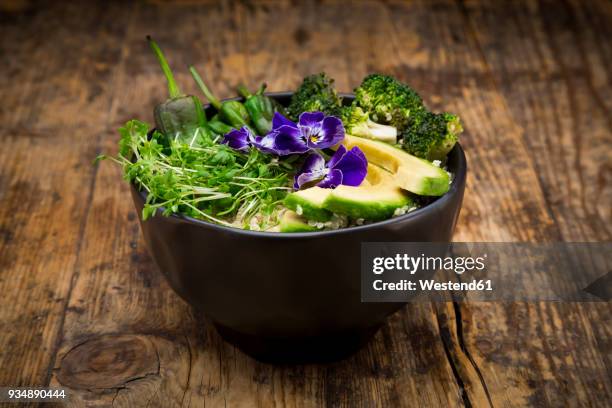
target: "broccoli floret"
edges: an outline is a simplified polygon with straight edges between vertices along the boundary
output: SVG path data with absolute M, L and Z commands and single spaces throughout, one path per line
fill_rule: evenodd
M 430 160 L 445 160 L 447 154 L 454 147 L 459 135 L 463 130 L 459 118 L 455 115 L 447 113 L 436 114 L 428 111 L 419 95 L 408 86 L 389 76 L 378 74 L 371 74 L 364 79 L 360 87 L 355 90 L 356 104 L 369 114 L 372 121 L 393 126 L 401 133 L 404 150 L 416 156 Z
M 394 126 L 400 132 L 408 128 L 412 117 L 426 110 L 423 104 L 421 97 L 411 88 L 392 77 L 380 74 L 372 74 L 365 77 L 361 85 L 355 89 L 356 104 L 370 114 L 370 118 L 377 123 L 388 124 Z
M 321 111 L 327 115 L 339 117 L 342 104 L 342 99 L 338 96 L 333 84 L 335 81 L 323 72 L 321 73 L 312 75 L 304 78 L 303 82 L 293 95 L 287 110 L 288 115 L 290 119 L 297 121 L 300 114 L 304 112 Z
M 459 135 L 463 130 L 459 117 L 453 114 L 447 113 L 434 113 L 426 112 L 416 117 L 409 128 L 402 133 L 403 143 L 402 148 L 412 155 L 432 161 L 437 160 L 444 161 L 447 155 L 454 146 L 458 139 Z
M 397 130 L 395 127 L 379 124 L 374 122 L 369 118 L 369 114 L 359 107 L 354 105 L 352 106 L 347 106 L 342 108 L 341 117 L 343 124 L 347 133 L 358 136 L 381 141 L 392 144 L 395 144 L 397 140 Z

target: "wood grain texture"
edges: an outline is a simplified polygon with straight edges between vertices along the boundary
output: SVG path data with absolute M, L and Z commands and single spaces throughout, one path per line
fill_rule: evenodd
M 379 71 L 395 75 L 420 91 L 431 108 L 459 112 L 466 125 L 464 145 L 470 166 L 465 200 L 455 237 L 456 241 L 610 241 L 612 234 L 612 156 L 610 63 L 612 59 L 612 6 L 607 2 L 409 2 L 394 0 L 384 2 L 300 1 L 203 1 L 65 4 L 33 1 L 3 2 L 0 11 L 0 54 L 6 74 L 0 77 L 0 140 L 0 290 L 0 386 L 52 385 L 69 387 L 73 396 L 70 406 L 299 406 L 494 406 L 609 406 L 612 401 L 612 329 L 610 304 L 492 303 L 411 304 L 391 317 L 370 345 L 349 359 L 335 364 L 282 367 L 258 363 L 222 341 L 206 321 L 173 293 L 146 254 L 137 219 L 119 169 L 108 163 L 93 167 L 90 162 L 100 151 L 115 152 L 118 126 L 133 116 L 152 121 L 151 107 L 164 98 L 165 86 L 143 36 L 150 33 L 163 45 L 185 92 L 197 92 L 184 67 L 193 62 L 221 97 L 230 97 L 239 81 L 253 87 L 266 80 L 271 90 L 293 89 L 304 75 L 324 70 L 334 77 L 340 91 L 350 91 L 368 72 Z

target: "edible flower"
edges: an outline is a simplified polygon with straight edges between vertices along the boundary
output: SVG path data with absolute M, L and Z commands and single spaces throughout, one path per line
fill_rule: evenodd
M 358 147 L 354 147 L 349 151 L 341 145 L 326 164 L 325 159 L 318 153 L 311 153 L 306 159 L 300 171 L 295 175 L 294 182 L 294 188 L 297 190 L 305 186 L 310 186 L 314 185 L 323 188 L 335 188 L 340 185 L 355 186 L 359 186 L 364 179 L 367 173 L 367 160 L 364 154 Z
M 240 130 L 234 129 L 224 135 L 224 138 L 221 143 L 225 144 L 234 149 L 240 151 L 244 151 L 248 149 L 250 145 L 250 139 L 251 133 L 247 127 L 242 127 Z
M 265 136 L 257 136 L 247 127 L 245 126 L 240 129 L 234 129 L 224 135 L 224 138 L 221 143 L 225 144 L 238 151 L 246 151 L 250 146 L 254 146 L 259 150 L 265 153 L 277 154 L 277 151 L 274 147 L 275 134 L 272 132 Z
M 264 136 L 256 136 L 249 127 L 245 126 L 238 130 L 233 130 L 225 134 L 222 142 L 237 150 L 242 151 L 247 150 L 251 145 L 263 152 L 280 156 L 305 153 L 311 150 L 329 148 L 339 143 L 344 137 L 344 128 L 340 119 L 332 116 L 326 116 L 321 112 L 305 112 L 300 115 L 298 123 L 293 122 L 276 111 L 272 120 L 272 130 Z
M 273 118 L 272 125 L 272 133 L 276 133 L 274 146 L 280 155 L 284 155 L 298 153 L 304 153 L 312 149 L 322 149 L 331 147 L 339 143 L 344 137 L 345 132 L 342 122 L 339 118 L 332 116 L 327 116 L 322 112 L 305 112 L 299 115 L 298 123 L 293 122 L 276 112 Z

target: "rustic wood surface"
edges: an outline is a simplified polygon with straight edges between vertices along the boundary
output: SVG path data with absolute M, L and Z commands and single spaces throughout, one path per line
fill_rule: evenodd
M 456 241 L 612 241 L 612 2 L 600 1 L 481 2 L 315 1 L 45 2 L 0 0 L 0 141 L 0 386 L 63 386 L 72 390 L 71 406 L 262 406 L 473 406 L 478 407 L 559 406 L 612 406 L 612 329 L 610 304 L 505 303 L 411 304 L 393 316 L 368 347 L 346 361 L 328 365 L 276 366 L 258 363 L 222 341 L 210 326 L 171 291 L 146 254 L 135 213 L 119 169 L 107 162 L 93 167 L 92 159 L 101 152 L 116 152 L 117 127 L 133 116 L 151 121 L 152 105 L 165 97 L 164 81 L 143 37 L 150 33 L 163 45 L 186 91 L 197 92 L 183 67 L 192 62 L 202 69 L 221 97 L 230 96 L 238 81 L 254 87 L 265 79 L 272 90 L 293 89 L 304 75 L 324 70 L 336 79 L 339 90 L 350 91 L 368 71 L 391 73 L 419 89 L 431 108 L 459 112 L 467 128 L 463 141 L 470 167 L 465 200 L 455 237 Z

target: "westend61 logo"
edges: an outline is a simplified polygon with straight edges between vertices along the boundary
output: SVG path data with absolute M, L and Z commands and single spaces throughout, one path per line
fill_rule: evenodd
M 485 259 L 487 255 L 475 257 L 428 256 L 421 254 L 417 257 L 406 254 L 397 254 L 393 257 L 377 257 L 373 258 L 372 272 L 375 274 L 381 274 L 389 270 L 405 271 L 413 275 L 418 271 L 435 271 L 439 270 L 452 271 L 460 275 L 467 271 L 472 271 L 476 270 L 481 271 L 485 269 Z

